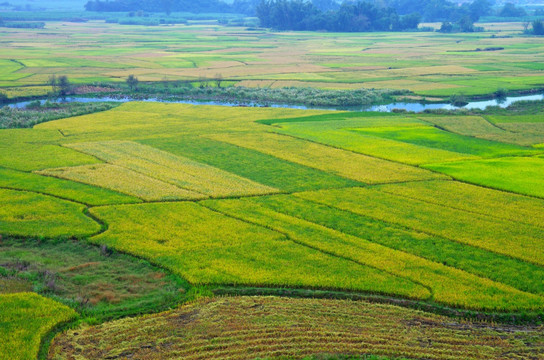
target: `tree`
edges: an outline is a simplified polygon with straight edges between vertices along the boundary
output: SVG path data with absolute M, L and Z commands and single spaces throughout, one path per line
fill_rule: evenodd
M 58 87 L 57 79 L 55 75 L 51 75 L 49 78 L 48 83 L 52 88 L 52 92 L 55 93 L 59 92 L 58 91 Z
M 469 5 L 469 9 L 470 15 L 473 21 L 478 21 L 480 17 L 488 15 L 491 13 L 492 4 L 490 1 L 486 0 L 475 0 L 474 2 Z
M 64 97 L 71 92 L 71 85 L 69 81 L 68 77 L 63 75 L 64 76 L 59 76 L 57 80 L 57 84 L 60 96 Z
M 443 22 L 440 27 L 439 31 L 443 33 L 449 33 L 453 32 L 453 24 L 449 22 Z
M 323 11 L 334 10 L 338 8 L 339 7 L 338 3 L 334 0 L 312 0 L 312 4 L 320 10 Z
M 219 88 L 221 88 L 221 84 L 223 80 L 223 78 L 222 74 L 218 73 L 217 75 L 216 73 L 215 80 L 216 86 Z
M 1 92 L 0 93 L 0 105 L 6 103 L 8 99 L 8 97 L 5 93 Z
M 204 76 L 200 76 L 198 80 L 199 82 L 199 88 L 202 89 L 207 88 L 208 86 L 208 81 Z
M 167 15 L 170 15 L 172 11 L 173 3 L 173 1 L 171 0 L 161 0 L 161 2 L 163 9 Z
M 401 16 L 399 30 L 417 29 L 421 20 L 421 15 L 418 13 L 411 13 L 413 14 L 406 15 L 402 17 Z
M 137 90 L 139 82 L 138 78 L 135 75 L 131 74 L 130 74 L 127 79 L 126 82 L 129 87 L 131 91 Z
M 522 17 L 527 15 L 526 11 L 522 8 L 520 7 L 516 7 L 515 4 L 508 2 L 510 3 L 506 3 L 500 12 L 499 15 L 503 17 Z
M 467 15 L 458 21 L 457 25 L 458 25 L 461 32 L 474 32 L 474 23 L 471 17 Z
M 536 20 L 532 22 L 533 34 L 535 35 L 544 35 L 544 21 L 542 20 Z

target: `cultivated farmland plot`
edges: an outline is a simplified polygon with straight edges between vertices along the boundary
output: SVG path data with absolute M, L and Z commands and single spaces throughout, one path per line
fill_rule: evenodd
M 227 107 L 136 101 L 106 107 L 110 110 L 40 123 L 28 129 L 0 129 L 0 360 L 46 358 L 54 360 L 111 359 L 244 359 L 271 358 L 296 359 L 325 354 L 357 354 L 366 360 L 415 359 L 544 359 L 544 111 L 540 102 L 528 111 L 511 109 L 469 113 L 381 113 L 258 107 Z M 544 84 L 541 38 L 528 37 L 521 48 L 509 29 L 494 38 L 487 33 L 461 34 L 408 33 L 366 34 L 277 33 L 221 27 L 160 26 L 146 33 L 138 26 L 123 27 L 126 42 L 119 41 L 119 25 L 100 23 L 49 23 L 42 31 L 1 28 L 0 89 L 10 97 L 44 94 L 50 70 L 69 75 L 76 86 L 121 79 L 133 73 L 143 81 L 195 81 L 220 74 L 233 86 L 410 89 L 414 97 L 489 94 L 499 89 L 528 91 Z M 471 49 L 502 46 L 500 55 Z
M 521 45 L 518 37 L 522 24 L 511 29 L 504 25 L 499 29 L 489 26 L 490 32 L 449 34 L 408 32 L 398 33 L 278 33 L 219 26 L 189 26 L 179 25 L 150 28 L 135 26 L 130 27 L 97 22 L 75 23 L 48 22 L 45 29 L 1 29 L 3 50 L 0 54 L 0 88 L 10 97 L 45 95 L 50 89 L 44 85 L 50 73 L 65 74 L 77 84 L 90 84 L 106 81 L 118 82 L 132 73 L 142 81 L 197 81 L 201 78 L 213 79 L 219 73 L 234 84 L 249 87 L 315 87 L 325 89 L 387 89 L 410 90 L 423 97 L 447 97 L 454 94 L 475 95 L 488 95 L 500 89 L 515 90 L 528 90 L 541 86 L 544 81 L 542 59 L 544 46 L 538 37 L 524 38 Z M 498 51 L 474 51 L 485 48 L 502 48 Z
M 225 287 L 282 287 L 359 293 L 474 311 L 537 314 L 544 310 L 544 223 L 540 163 L 544 153 L 536 136 L 533 143 L 512 141 L 510 130 L 484 125 L 503 118 L 494 118 L 433 116 L 364 114 L 341 112 L 312 112 L 284 109 L 200 107 L 188 105 L 128 103 L 106 112 L 44 123 L 30 129 L 1 131 L 0 135 L 27 157 L 15 154 L 5 144 L 0 153 L 1 194 L 0 231 L 4 236 L 54 238 L 62 242 L 72 238 L 87 239 L 94 244 L 142 258 L 186 280 L 194 289 Z M 428 354 L 407 344 L 374 348 L 380 355 Z M 61 337 L 50 353 L 59 355 L 59 348 L 78 340 L 74 334 Z M 151 327 L 170 326 L 161 316 L 142 320 Z M 306 354 L 307 342 L 293 343 L 291 355 Z M 109 332 L 121 325 L 114 323 L 92 333 Z M 482 353 L 467 351 L 467 358 L 482 358 Z M 349 352 L 351 346 L 336 344 L 334 348 Z M 353 339 L 352 345 L 363 346 L 366 340 Z M 438 350 L 428 353 L 431 358 L 442 358 Z M 103 356 L 85 348 L 89 357 Z M 391 145 L 377 151 L 384 141 Z

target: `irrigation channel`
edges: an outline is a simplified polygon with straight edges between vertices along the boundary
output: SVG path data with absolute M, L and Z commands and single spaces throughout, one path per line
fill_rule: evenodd
M 466 105 L 458 107 L 448 103 L 428 103 L 406 102 L 399 102 L 382 105 L 351 107 L 320 107 L 304 106 L 284 104 L 267 104 L 266 107 L 281 108 L 332 110 L 367 111 L 386 112 L 390 112 L 394 110 L 404 110 L 417 113 L 427 110 L 434 110 L 441 109 L 445 110 L 468 109 L 478 109 L 483 110 L 490 106 L 497 106 L 505 108 L 516 102 L 523 101 L 535 101 L 544 100 L 544 94 L 537 95 L 515 96 L 489 100 L 468 102 Z M 155 98 L 143 99 L 122 98 L 102 97 L 67 97 L 50 100 L 52 102 L 80 102 L 84 103 L 97 102 L 126 102 L 137 101 L 152 102 L 175 103 L 198 105 L 215 105 L 237 107 L 241 106 L 254 107 L 264 106 L 257 102 L 241 103 L 214 101 L 167 100 L 163 100 Z M 7 105 L 13 108 L 24 108 L 33 101 L 25 101 Z M 40 100 L 42 104 L 48 100 Z

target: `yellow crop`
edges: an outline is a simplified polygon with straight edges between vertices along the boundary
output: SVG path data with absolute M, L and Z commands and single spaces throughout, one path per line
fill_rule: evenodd
M 33 359 L 37 358 L 40 345 L 43 336 L 53 329 L 57 324 L 73 319 L 76 315 L 75 311 L 50 299 L 45 298 L 33 293 L 19 293 L 15 294 L 0 295 L 0 360 L 29 359 Z
M 117 191 L 126 194 L 134 196 L 147 201 L 201 199 L 207 196 L 191 191 L 186 190 L 170 184 L 128 169 L 119 166 L 106 164 L 92 165 L 62 168 L 47 169 L 36 173 L 44 175 L 70 180 L 93 185 Z
M 90 154 L 111 164 L 123 167 L 147 176 L 155 178 L 183 189 L 189 190 L 188 194 L 195 199 L 194 192 L 214 197 L 253 195 L 272 193 L 279 191 L 214 167 L 150 147 L 133 142 L 125 141 L 110 141 L 108 142 L 80 143 L 66 145 L 76 150 Z
M 268 133 L 258 134 L 237 134 L 208 136 L 213 139 L 252 149 L 289 161 L 336 174 L 351 179 L 371 184 L 435 178 L 435 174 L 412 167 L 343 150 L 283 135 Z

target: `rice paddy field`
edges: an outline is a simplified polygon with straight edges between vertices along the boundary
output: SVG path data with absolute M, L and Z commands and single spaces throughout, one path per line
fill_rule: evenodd
M 539 38 L 522 35 L 522 24 L 485 24 L 485 32 L 448 34 L 428 32 L 342 34 L 332 33 L 275 32 L 209 25 L 141 26 L 126 26 L 95 21 L 85 23 L 47 22 L 45 29 L 0 29 L 0 40 L 3 51 L 0 55 L 0 90 L 11 98 L 46 94 L 50 89 L 46 85 L 50 74 L 65 75 L 76 85 L 123 81 L 130 74 L 134 74 L 142 81 L 198 81 L 202 79 L 215 79 L 219 73 L 226 84 L 250 87 L 312 87 L 324 89 L 353 89 L 364 88 L 410 90 L 419 96 L 429 98 L 448 97 L 455 94 L 470 96 L 490 95 L 499 89 L 510 91 L 524 91 L 544 87 L 543 60 L 544 46 Z M 477 51 L 490 48 L 496 51 Z
M 150 358 L 301 358 L 326 354 L 371 355 L 411 359 L 539 359 L 544 357 L 542 318 L 544 311 L 544 200 L 542 170 L 544 135 L 536 131 L 543 114 L 503 113 L 476 115 L 394 114 L 129 102 L 107 111 L 37 124 L 31 129 L 0 130 L 0 233 L 5 242 L 0 259 L 0 302 L 25 302 L 31 289 L 49 298 L 31 297 L 32 301 L 56 302 L 42 315 L 27 315 L 41 322 L 16 325 L 33 335 L 14 335 L 0 345 L 0 354 L 24 342 L 35 344 L 27 350 L 36 356 L 41 338 L 60 323 L 78 317 L 39 356 L 52 359 Z M 213 297 L 219 289 L 228 289 L 235 294 L 249 288 L 317 292 L 366 296 L 367 301 L 330 300 L 272 297 Z M 434 314 L 442 309 L 484 319 L 487 315 L 526 325 L 496 324 Z M 9 305 L 3 316 L 18 317 L 17 305 Z M 11 331 L 11 320 L 1 321 L 0 331 Z M 75 294 L 78 284 L 86 284 L 87 294 Z M 173 306 L 172 311 L 141 317 L 142 313 L 159 312 Z M 179 309 L 178 303 L 193 300 Z M 92 276 L 93 269 L 105 269 Z M 116 320 L 130 314 L 139 316 Z
M 502 110 L 412 113 L 382 113 L 259 107 L 233 107 L 133 101 L 78 113 L 86 114 L 37 123 L 31 128 L 0 129 L 0 360 L 169 359 L 443 360 L 472 359 L 544 359 L 544 109 L 541 102 Z M 411 90 L 411 99 L 444 99 L 453 95 L 488 96 L 497 91 L 535 91 L 544 87 L 542 38 L 521 35 L 522 24 L 486 24 L 484 32 L 457 34 L 422 32 L 345 34 L 341 33 L 279 32 L 212 25 L 125 26 L 92 21 L 81 23 L 47 22 L 44 29 L 0 29 L 0 92 L 11 98 L 47 95 L 50 75 L 66 75 L 75 86 L 121 83 L 132 73 L 142 82 L 161 82 L 180 87 L 183 81 L 196 83 L 221 76 L 224 86 Z

